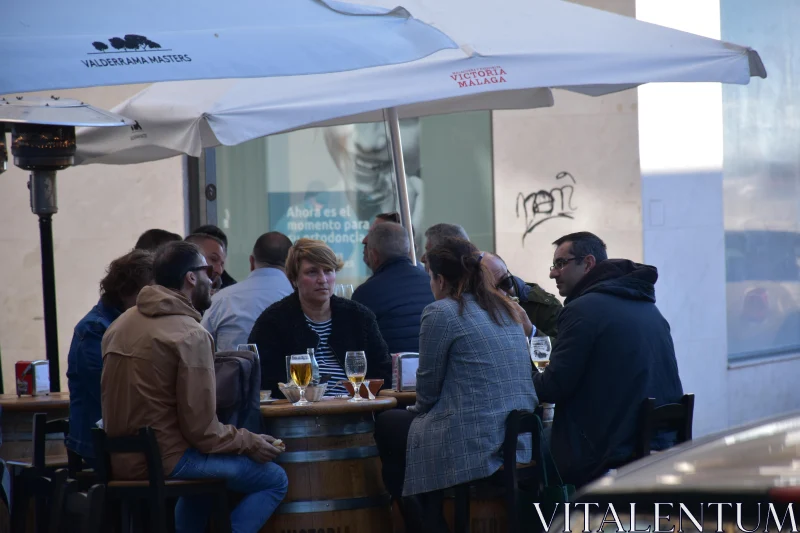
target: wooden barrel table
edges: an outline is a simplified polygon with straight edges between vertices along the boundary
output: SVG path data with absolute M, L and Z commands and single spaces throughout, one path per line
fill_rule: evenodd
M 309 533 L 365 533 L 390 532 L 392 527 L 390 498 L 382 482 L 381 463 L 373 435 L 375 413 L 394 408 L 398 404 L 392 397 L 380 397 L 353 404 L 344 399 L 326 399 L 306 406 L 296 407 L 284 399 L 261 407 L 267 433 L 286 442 L 286 451 L 275 461 L 285 469 L 289 482 L 288 492 L 283 502 L 262 529 L 260 533 L 292 533 L 302 531 Z
M 0 446 L 0 458 L 7 460 L 31 459 L 33 455 L 33 443 L 32 439 L 33 423 L 33 415 L 37 413 L 45 413 L 48 420 L 63 418 L 69 418 L 69 394 L 65 391 L 38 396 L 18 396 L 14 394 L 8 394 L 0 395 L 0 427 L 2 442 Z M 63 435 L 49 435 L 45 451 L 47 456 L 58 456 L 67 455 L 63 440 Z
M 413 406 L 416 402 L 416 392 L 412 391 L 396 391 L 387 389 L 383 389 L 378 394 L 379 397 L 392 397 L 396 399 L 398 407 L 404 408 L 407 406 Z

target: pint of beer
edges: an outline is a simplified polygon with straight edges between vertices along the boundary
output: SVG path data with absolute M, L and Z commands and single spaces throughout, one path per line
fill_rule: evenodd
M 290 364 L 291 377 L 296 384 L 301 387 L 305 387 L 310 383 L 312 375 L 312 367 L 310 357 L 306 354 L 302 354 L 298 355 L 293 355 Z

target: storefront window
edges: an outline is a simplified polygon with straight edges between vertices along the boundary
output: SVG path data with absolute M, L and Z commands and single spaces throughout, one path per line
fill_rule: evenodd
M 726 242 L 728 341 L 729 358 L 738 359 L 800 351 L 800 68 L 800 39 L 795 22 L 800 19 L 800 3 L 794 0 L 775 0 L 765 3 L 756 3 L 746 0 L 720 0 L 722 40 L 747 44 L 760 52 L 768 73 L 767 80 L 753 79 L 748 86 L 723 86 L 724 123 L 724 199 Z
M 257 237 L 267 231 L 280 231 L 295 240 L 301 237 L 317 238 L 327 242 L 347 265 L 337 278 L 343 283 L 359 284 L 370 275 L 362 260 L 362 240 L 376 214 L 399 210 L 385 123 L 380 122 L 303 130 L 259 139 L 237 146 L 216 148 L 217 223 L 229 236 L 228 270 L 237 280 L 246 277 L 249 270 L 249 255 Z M 476 112 L 400 121 L 418 258 L 424 244 L 424 231 L 432 224 L 446 222 L 462 224 L 475 244 L 485 250 L 494 250 L 491 121 L 490 112 Z

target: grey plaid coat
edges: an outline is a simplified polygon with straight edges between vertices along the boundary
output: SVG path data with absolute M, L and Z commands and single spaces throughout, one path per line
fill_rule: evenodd
M 532 365 L 522 327 L 508 319 L 498 326 L 470 295 L 466 295 L 463 313 L 459 315 L 459 304 L 449 297 L 426 306 L 421 319 L 419 368 L 417 372 L 416 405 L 410 409 L 419 413 L 412 423 L 407 444 L 406 467 L 403 495 L 410 495 L 438 490 L 491 475 L 502 466 L 501 452 L 507 415 L 513 410 L 533 411 L 538 402 L 532 380 Z M 530 460 L 529 436 L 527 442 L 522 441 L 518 461 Z

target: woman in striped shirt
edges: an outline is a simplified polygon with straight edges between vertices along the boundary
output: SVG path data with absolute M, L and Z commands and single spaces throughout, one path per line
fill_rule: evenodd
M 285 359 L 287 355 L 306 353 L 307 348 L 313 348 L 321 373 L 331 375 L 326 395 L 345 394 L 344 386 L 331 386 L 347 379 L 343 368 L 346 351 L 365 351 L 367 359 L 367 379 L 384 379 L 387 385 L 391 383 L 391 361 L 386 344 L 381 336 L 374 314 L 366 307 L 356 302 L 333 295 L 337 272 L 344 264 L 323 241 L 302 238 L 298 240 L 290 250 L 286 263 L 286 274 L 295 289 L 293 294 L 267 308 L 255 322 L 248 341 L 257 345 L 261 356 L 262 390 L 272 390 L 274 397 L 280 397 L 277 382 L 287 382 Z

